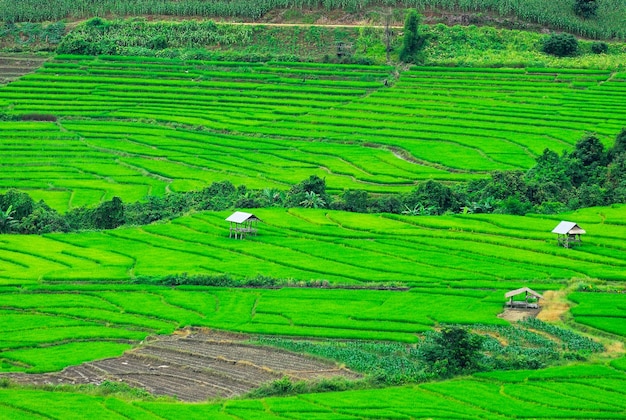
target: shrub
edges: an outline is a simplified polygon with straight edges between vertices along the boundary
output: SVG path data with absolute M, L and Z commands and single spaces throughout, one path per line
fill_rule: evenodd
M 591 51 L 595 54 L 606 54 L 608 51 L 608 44 L 605 42 L 598 41 L 600 42 L 593 42 L 591 46 Z
M 543 52 L 552 55 L 559 57 L 572 56 L 576 54 L 578 49 L 578 40 L 573 35 L 564 33 L 562 34 L 553 34 L 543 42 Z
M 597 13 L 598 4 L 596 0 L 576 0 L 574 6 L 574 10 L 575 14 L 581 17 L 586 19 L 588 18 L 595 17 Z
M 404 27 L 404 33 L 403 46 L 400 52 L 400 60 L 407 63 L 416 63 L 420 60 L 418 58 L 419 52 L 423 49 L 425 42 L 425 38 L 419 32 L 419 28 L 421 17 L 414 9 L 408 11 Z

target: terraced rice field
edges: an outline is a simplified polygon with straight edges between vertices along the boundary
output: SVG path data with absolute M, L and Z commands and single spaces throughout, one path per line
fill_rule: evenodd
M 574 293 L 569 295 L 569 299 L 578 305 L 570 310 L 576 322 L 606 332 L 621 336 L 626 338 L 626 296 L 622 293 L 595 293 L 587 292 L 585 293 Z
M 492 169 L 528 169 L 546 147 L 558 152 L 570 148 L 587 131 L 595 131 L 609 143 L 626 122 L 626 75 L 599 70 L 417 68 L 401 73 L 395 83 L 391 67 L 294 63 L 250 63 L 182 61 L 131 57 L 107 57 L 59 56 L 34 73 L 0 89 L 0 111 L 11 115 L 48 114 L 63 118 L 56 123 L 1 122 L 0 127 L 0 149 L 6 158 L 1 162 L 0 189 L 18 186 L 62 210 L 119 196 L 126 201 L 140 200 L 145 195 L 202 188 L 213 181 L 227 180 L 253 188 L 274 187 L 284 189 L 314 174 L 324 177 L 332 193 L 351 188 L 377 192 L 410 191 L 418 181 L 428 179 L 459 181 L 485 176 Z
M 609 280 L 624 280 L 626 271 L 626 248 L 621 240 L 626 234 L 624 205 L 617 205 L 612 208 L 594 209 L 595 217 L 582 211 L 572 215 L 588 232 L 584 246 L 573 250 L 557 247 L 555 235 L 550 232 L 563 216 L 527 217 L 500 215 L 466 215 L 423 217 L 391 215 L 371 215 L 322 210 L 292 209 L 288 210 L 254 209 L 255 214 L 263 220 L 259 234 L 238 242 L 229 238 L 228 225 L 224 220 L 229 213 L 200 213 L 180 218 L 168 223 L 104 231 L 36 236 L 6 235 L 0 238 L 0 283 L 7 285 L 35 284 L 40 281 L 119 281 L 141 276 L 160 276 L 179 273 L 216 275 L 227 274 L 240 279 L 262 275 L 296 281 L 327 280 L 332 283 L 365 284 L 376 282 L 392 282 L 421 287 L 487 287 L 501 289 L 514 288 L 522 282 L 540 288 L 559 287 L 572 277 L 594 277 Z
M 502 309 L 503 292 L 488 291 L 432 289 L 404 291 L 286 288 L 282 289 L 235 289 L 196 287 L 171 288 L 141 285 L 44 285 L 18 288 L 4 287 L 0 288 L 0 312 L 3 322 L 0 328 L 0 372 L 20 372 L 35 373 L 57 371 L 66 367 L 101 358 L 116 357 L 150 335 L 167 334 L 185 326 L 207 327 L 240 332 L 297 336 L 417 342 L 417 334 L 431 329 L 435 323 L 477 323 L 503 325 L 507 323 L 496 316 Z
M 358 379 L 359 375 L 339 366 L 286 351 L 247 344 L 248 336 L 212 331 L 184 331 L 177 335 L 152 337 L 147 343 L 119 358 L 106 359 L 66 368 L 61 373 L 45 374 L 15 374 L 8 377 L 16 382 L 31 385 L 55 385 L 101 384 L 105 381 L 122 381 L 131 386 L 142 388 L 155 395 L 167 395 L 185 401 L 205 401 L 210 398 L 227 398 L 247 393 L 264 383 L 287 377 L 292 381 L 311 380 L 341 376 L 351 379 Z
M 608 365 L 575 365 L 538 371 L 498 372 L 477 375 L 453 380 L 403 387 L 334 393 L 309 394 L 280 398 L 267 398 L 259 400 L 235 400 L 212 404 L 179 404 L 164 402 L 127 401 L 115 398 L 33 390 L 0 389 L 0 404 L 6 416 L 36 418 L 69 418 L 78 411 L 108 419 L 137 418 L 152 419 L 206 418 L 219 419 L 289 419 L 296 418 L 319 419 L 344 419 L 381 418 L 407 419 L 416 418 L 446 418 L 455 419 L 484 418 L 495 419 L 528 418 L 550 419 L 555 418 L 626 418 L 626 359 L 619 359 Z

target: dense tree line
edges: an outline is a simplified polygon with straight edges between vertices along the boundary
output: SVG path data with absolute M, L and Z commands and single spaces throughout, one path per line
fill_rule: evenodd
M 78 207 L 62 215 L 42 201 L 36 202 L 26 193 L 14 189 L 0 195 L 0 233 L 42 234 L 57 231 L 63 232 L 94 229 L 111 229 L 124 225 L 142 225 L 174 218 L 193 211 L 213 210 L 218 211 L 236 208 L 291 207 L 324 208 L 354 212 L 377 213 L 383 212 L 410 215 L 439 215 L 447 213 L 495 213 L 521 215 L 531 212 L 549 214 L 586 207 L 626 202 L 626 129 L 621 130 L 612 148 L 607 149 L 595 135 L 590 134 L 578 141 L 572 151 L 559 154 L 547 149 L 537 159 L 535 166 L 527 171 L 494 171 L 489 178 L 451 185 L 432 180 L 420 184 L 410 193 L 374 196 L 363 190 L 346 190 L 342 194 L 333 196 L 327 192 L 325 180 L 313 175 L 286 191 L 275 189 L 252 190 L 242 186 L 236 187 L 228 181 L 216 182 L 200 191 L 171 193 L 161 197 L 150 196 L 144 201 L 124 204 L 118 196 L 93 208 Z

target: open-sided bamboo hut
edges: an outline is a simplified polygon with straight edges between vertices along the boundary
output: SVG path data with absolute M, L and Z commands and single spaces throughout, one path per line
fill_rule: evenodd
M 537 301 L 543 297 L 542 295 L 527 287 L 523 287 L 506 293 L 504 298 L 508 299 L 507 306 L 513 308 L 536 309 L 538 308 L 538 303 L 533 302 L 529 302 L 529 299 L 536 299 Z M 524 301 L 519 301 L 513 300 L 515 296 L 521 295 L 522 294 L 526 295 Z
M 230 224 L 229 237 L 237 239 L 243 239 L 246 235 L 250 234 L 257 235 L 257 225 L 260 219 L 252 214 L 244 212 L 237 211 L 227 218 L 225 220 L 231 223 Z
M 552 233 L 557 233 L 557 241 L 558 245 L 568 248 L 582 243 L 581 239 L 581 235 L 586 233 L 586 231 L 579 227 L 575 222 L 562 221 L 553 229 Z

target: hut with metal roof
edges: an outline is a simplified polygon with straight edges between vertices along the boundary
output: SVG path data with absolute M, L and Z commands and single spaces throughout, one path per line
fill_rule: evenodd
M 246 236 L 250 234 L 255 235 L 257 234 L 257 225 L 261 220 L 253 214 L 242 212 L 237 211 L 224 220 L 230 222 L 229 237 L 237 239 L 242 239 Z
M 551 232 L 557 234 L 557 242 L 559 246 L 563 246 L 569 248 L 575 245 L 578 245 L 582 243 L 581 239 L 581 235 L 586 233 L 586 231 L 579 227 L 575 222 L 561 221 Z
M 511 308 L 538 309 L 538 303 L 533 302 L 529 302 L 529 299 L 536 300 L 542 299 L 544 297 L 542 295 L 527 287 L 523 287 L 506 293 L 504 298 L 508 299 L 506 305 Z M 522 294 L 526 295 L 524 301 L 514 300 L 514 297 Z

